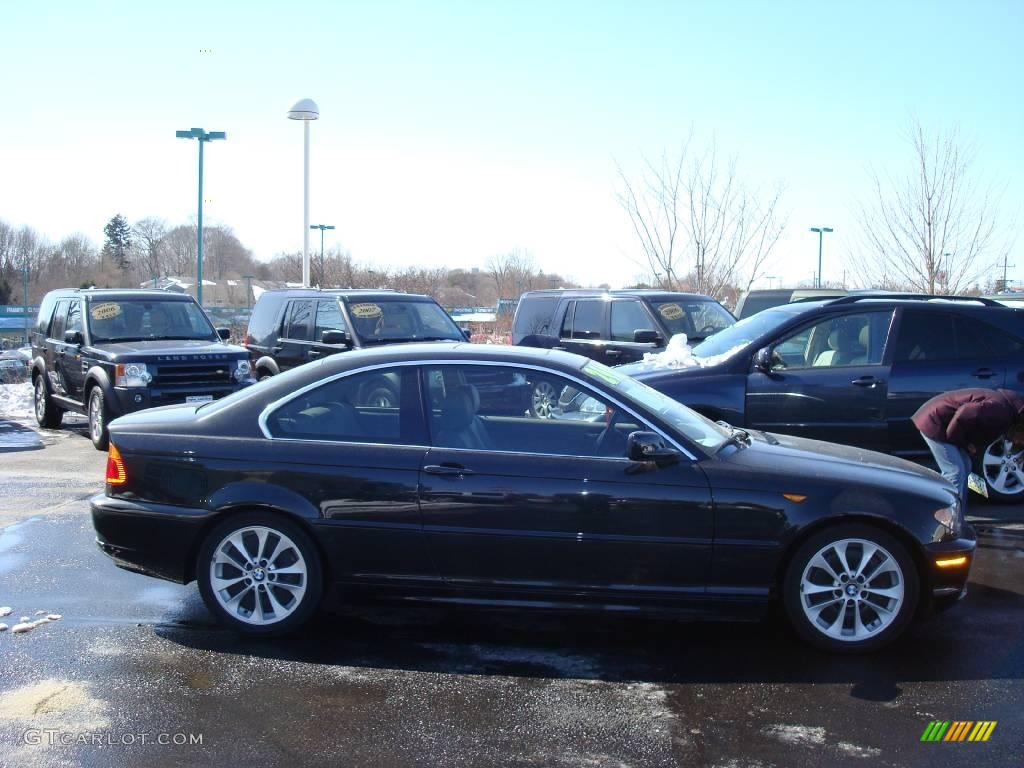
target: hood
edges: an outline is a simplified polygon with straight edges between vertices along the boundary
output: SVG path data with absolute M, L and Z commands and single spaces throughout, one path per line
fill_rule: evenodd
M 741 477 L 746 473 L 763 477 L 765 473 L 785 476 L 795 481 L 803 480 L 809 484 L 833 487 L 871 487 L 886 492 L 905 492 L 932 497 L 941 504 L 948 504 L 955 493 L 953 486 L 939 474 L 912 462 L 882 453 L 849 446 L 773 433 L 766 435 L 752 429 L 750 446 L 719 455 Z
M 218 341 L 202 340 L 163 339 L 153 340 L 126 341 L 117 343 L 103 343 L 92 346 L 117 357 L 143 357 L 154 362 L 165 362 L 161 358 L 168 355 L 167 361 L 178 361 L 171 358 L 180 356 L 182 360 L 189 361 L 240 359 L 248 357 L 248 350 L 238 346 L 225 344 Z

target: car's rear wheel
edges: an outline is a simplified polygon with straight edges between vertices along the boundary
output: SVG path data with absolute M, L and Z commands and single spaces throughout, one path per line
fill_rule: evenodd
M 810 644 L 829 651 L 852 653 L 875 650 L 895 640 L 912 621 L 919 598 L 919 578 L 915 564 L 903 545 L 891 535 L 872 526 L 859 524 L 844 524 L 830 527 L 810 537 L 796 552 L 788 566 L 783 585 L 783 599 L 788 617 L 797 633 Z
M 223 623 L 244 634 L 265 636 L 282 634 L 292 631 L 308 620 L 318 608 L 323 592 L 321 563 L 317 550 L 304 530 L 281 515 L 261 511 L 232 516 L 214 528 L 204 540 L 196 564 L 196 575 L 202 597 L 210 611 Z
M 40 374 L 35 380 L 34 393 L 34 411 L 37 422 L 41 427 L 53 429 L 59 427 L 62 421 L 64 411 L 55 405 L 49 395 L 44 375 Z
M 1016 502 L 1024 499 L 1024 450 L 1015 450 L 1012 442 L 1001 437 L 986 448 L 980 458 L 975 461 L 975 470 L 985 479 L 989 499 L 1004 503 Z
M 87 409 L 89 436 L 95 448 L 102 451 L 107 450 L 109 442 L 109 434 L 107 424 L 108 412 L 103 391 L 101 387 L 97 385 L 90 390 Z
M 559 394 L 554 384 L 546 379 L 539 379 L 533 382 L 533 387 L 531 392 L 529 413 L 533 418 L 548 419 L 552 418 L 552 411 L 559 403 Z

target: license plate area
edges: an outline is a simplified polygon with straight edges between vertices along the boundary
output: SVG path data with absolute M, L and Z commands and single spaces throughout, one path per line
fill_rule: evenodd
M 213 395 L 193 395 L 189 396 L 186 396 L 185 401 L 186 404 L 196 404 L 212 402 L 213 400 Z

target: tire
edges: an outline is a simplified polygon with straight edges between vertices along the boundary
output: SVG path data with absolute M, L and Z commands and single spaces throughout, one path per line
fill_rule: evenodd
M 1002 504 L 1015 503 L 1024 500 L 1024 452 L 1014 452 L 1010 442 L 1001 437 L 987 447 L 983 453 L 975 457 L 973 464 L 974 471 L 985 479 L 989 500 Z
M 55 405 L 49 395 L 45 374 L 39 374 L 36 378 L 34 384 L 34 409 L 36 420 L 40 427 L 51 429 L 57 428 L 61 425 L 64 411 Z
M 555 386 L 550 380 L 541 378 L 533 382 L 533 387 L 530 394 L 529 415 L 538 419 L 552 419 L 552 410 L 559 404 L 559 394 Z
M 791 625 L 800 637 L 813 646 L 836 653 L 857 653 L 873 651 L 897 639 L 913 620 L 919 600 L 919 576 L 915 563 L 901 543 L 885 531 L 866 524 L 849 523 L 831 526 L 813 535 L 796 551 L 788 565 L 783 584 L 783 603 Z M 848 568 L 841 568 L 840 552 L 845 553 Z
M 196 562 L 196 577 L 204 603 L 221 623 L 243 634 L 254 636 L 277 636 L 293 631 L 310 619 L 318 609 L 323 593 L 323 573 L 319 555 L 311 539 L 301 527 L 283 515 L 267 512 L 249 512 L 231 516 L 213 528 L 203 541 Z
M 381 408 L 397 408 L 399 404 L 399 395 L 386 379 L 380 378 L 371 381 L 363 387 L 359 403 L 363 406 Z
M 106 451 L 109 443 L 108 417 L 109 413 L 102 388 L 97 384 L 89 392 L 87 404 L 88 427 L 90 439 L 97 450 Z

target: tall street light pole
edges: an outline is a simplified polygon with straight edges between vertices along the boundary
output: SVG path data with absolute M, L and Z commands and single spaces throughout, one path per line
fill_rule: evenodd
M 822 241 L 824 233 L 830 233 L 834 231 L 831 227 L 815 227 L 810 229 L 811 232 L 815 232 L 819 234 L 819 251 L 818 258 L 817 283 L 816 288 L 822 288 Z
M 319 118 L 319 111 L 315 102 L 310 99 L 302 99 L 295 104 L 287 114 L 289 119 L 303 121 L 304 125 L 304 228 L 303 251 L 303 267 L 302 282 L 304 288 L 310 286 L 309 235 L 309 170 L 310 122 Z
M 313 224 L 315 225 L 310 225 L 309 229 L 319 229 L 321 233 L 320 273 L 319 278 L 319 285 L 323 288 L 324 280 L 324 230 L 335 230 L 335 225 Z
M 176 132 L 176 138 L 197 139 L 199 143 L 198 184 L 197 246 L 197 300 L 201 307 L 203 300 L 202 294 L 203 286 L 203 221 L 202 217 L 203 209 L 203 147 L 206 142 L 226 139 L 226 133 L 221 131 L 206 132 L 201 128 L 193 128 L 187 131 L 180 130 Z
M 251 310 L 251 281 L 256 277 L 253 275 L 243 275 L 242 277 L 246 280 L 247 284 L 246 294 L 247 298 L 247 310 Z

